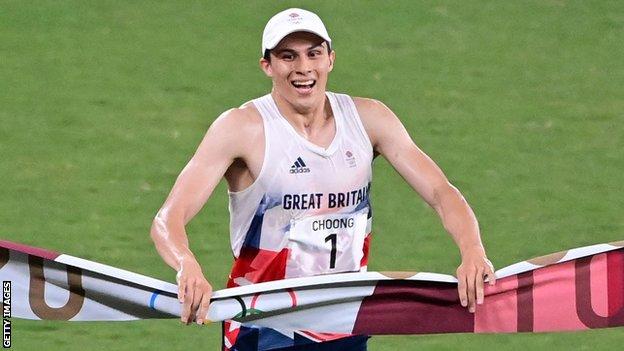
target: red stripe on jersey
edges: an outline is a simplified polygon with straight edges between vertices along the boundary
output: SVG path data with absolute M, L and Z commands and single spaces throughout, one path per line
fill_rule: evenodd
M 370 243 L 372 232 L 365 237 L 363 248 L 363 255 L 360 263 L 360 267 L 367 266 L 368 264 L 368 260 L 370 245 Z
M 225 340 L 226 338 L 229 343 L 229 345 L 234 346 L 235 343 L 238 337 L 239 331 L 240 333 L 240 328 L 236 328 L 232 330 L 230 330 L 231 322 L 227 321 L 223 321 L 223 337 Z M 223 351 L 229 351 L 232 349 L 229 347 L 225 344 L 223 344 Z
M 350 334 L 334 333 L 320 333 L 309 331 L 308 331 L 303 330 L 298 332 L 301 334 L 307 336 L 307 337 L 312 339 L 317 342 L 325 342 L 340 339 L 347 337 L 354 336 Z
M 239 257 L 235 259 L 227 285 L 228 288 L 239 286 L 235 278 L 243 278 L 246 283 L 258 283 L 284 279 L 289 251 L 288 249 L 284 249 L 278 252 L 250 247 L 243 247 L 240 252 Z M 299 334 L 315 342 L 324 342 L 331 341 L 352 336 L 352 334 L 317 333 L 309 331 L 298 331 Z M 371 232 L 366 237 L 362 248 L 363 254 L 362 258 L 360 262 L 360 267 L 367 265 L 369 253 L 371 237 Z M 225 322 L 224 337 L 233 345 L 236 343 L 240 329 L 229 331 L 230 323 Z M 297 305 L 296 296 L 292 291 L 288 291 L 293 301 L 293 307 Z M 253 296 L 251 304 L 251 308 L 255 306 L 257 296 Z M 226 347 L 224 350 L 231 350 Z
M 228 288 L 235 287 L 240 285 L 235 282 L 236 278 L 243 278 L 250 283 L 257 283 L 285 279 L 286 264 L 289 251 L 288 249 L 284 249 L 278 252 L 250 247 L 246 247 L 241 249 L 239 256 L 234 262 L 230 276 L 227 285 Z

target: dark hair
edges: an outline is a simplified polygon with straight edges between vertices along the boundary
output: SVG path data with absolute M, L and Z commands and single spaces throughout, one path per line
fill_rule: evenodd
M 267 49 L 266 49 L 263 56 L 264 59 L 270 62 L 271 61 L 270 54 L 271 50 Z M 327 41 L 323 41 L 327 44 L 328 54 L 332 52 L 332 50 L 329 42 Z

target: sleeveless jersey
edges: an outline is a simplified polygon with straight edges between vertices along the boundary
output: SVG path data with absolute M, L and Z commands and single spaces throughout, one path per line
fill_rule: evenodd
M 320 147 L 303 138 L 280 112 L 272 96 L 268 94 L 252 101 L 263 119 L 265 147 L 261 171 L 252 185 L 241 191 L 229 193 L 230 231 L 231 247 L 235 259 L 228 282 L 228 287 L 238 286 L 287 278 L 365 270 L 368 260 L 372 215 L 369 197 L 372 174 L 373 149 L 352 99 L 347 95 L 327 92 L 326 96 L 332 108 L 336 132 L 333 140 L 327 148 Z M 224 324 L 224 348 L 229 349 L 235 345 L 241 326 L 236 322 Z M 316 341 L 322 338 L 315 334 Z

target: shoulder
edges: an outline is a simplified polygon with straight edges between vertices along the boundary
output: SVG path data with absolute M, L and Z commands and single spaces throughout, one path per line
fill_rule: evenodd
M 253 131 L 258 128 L 262 128 L 262 117 L 251 101 L 237 108 L 230 109 L 222 113 L 211 125 L 211 129 L 217 129 L 221 131 L 244 132 Z
M 358 112 L 362 112 L 370 114 L 371 113 L 384 113 L 391 112 L 389 108 L 385 104 L 379 100 L 371 98 L 359 97 L 352 97 L 355 105 L 358 110 Z
M 355 105 L 363 125 L 373 144 L 376 144 L 380 134 L 387 132 L 390 132 L 396 128 L 400 127 L 401 123 L 391 109 L 382 102 L 376 99 L 360 97 L 352 97 L 353 101 Z
M 354 103 L 358 109 L 358 112 L 362 111 L 364 112 L 373 111 L 379 109 L 387 108 L 385 104 L 380 101 L 376 99 L 371 98 L 361 97 L 352 96 Z
M 235 142 L 238 144 L 249 144 L 240 142 L 242 139 L 248 142 L 252 142 L 264 136 L 264 128 L 261 115 L 255 107 L 253 103 L 249 102 L 237 108 L 233 108 L 224 112 L 218 117 L 212 123 L 206 134 L 207 138 L 217 138 L 226 142 Z
M 365 125 L 368 123 L 376 124 L 377 123 L 383 122 L 390 118 L 396 118 L 395 114 L 382 102 L 376 99 L 360 97 L 352 97 L 354 103 L 362 121 Z
M 264 130 L 262 118 L 256 108 L 252 103 L 246 103 L 240 107 L 230 109 L 224 112 L 213 121 L 205 135 L 199 149 L 203 151 L 208 151 L 212 149 L 238 157 L 246 154 L 259 143 L 264 142 Z

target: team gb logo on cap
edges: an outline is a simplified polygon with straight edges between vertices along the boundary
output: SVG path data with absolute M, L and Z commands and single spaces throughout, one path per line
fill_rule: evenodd
M 301 23 L 302 19 L 300 15 L 298 13 L 292 12 L 294 13 L 289 14 L 288 22 L 292 24 L 297 24 Z

